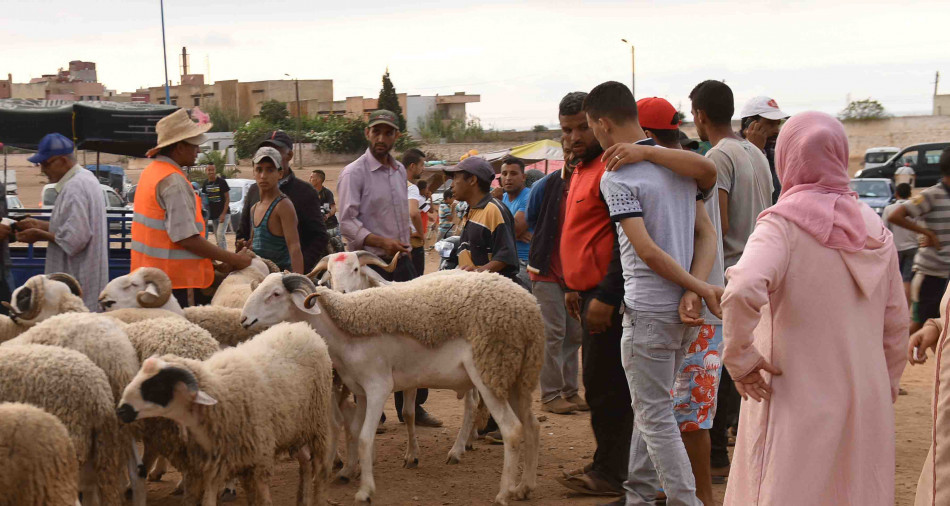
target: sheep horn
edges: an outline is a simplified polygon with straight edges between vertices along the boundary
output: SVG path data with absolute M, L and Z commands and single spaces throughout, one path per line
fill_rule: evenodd
M 155 295 L 144 290 L 139 292 L 136 297 L 138 304 L 144 308 L 155 308 L 163 306 L 171 297 L 172 289 L 171 281 L 165 273 L 159 269 L 155 268 L 140 268 L 143 280 L 147 283 L 154 283 L 159 295 Z
M 38 316 L 44 300 L 44 291 L 43 276 L 34 276 L 25 283 L 24 288 L 29 291 L 30 297 L 28 310 L 24 312 L 19 312 L 19 295 L 16 303 L 16 315 L 19 319 L 28 320 L 33 320 Z M 20 295 L 24 293 L 22 291 Z
M 298 274 L 284 274 L 282 280 L 285 289 L 292 293 L 298 291 L 302 292 L 305 296 L 315 292 L 316 288 L 312 281 L 306 276 Z
M 388 264 L 381 258 L 367 251 L 357 251 L 356 253 L 361 266 L 374 265 L 381 268 L 386 272 L 391 273 L 395 270 L 398 263 L 399 254 L 395 255 L 390 263 Z
M 261 257 L 259 258 L 267 265 L 269 273 L 278 273 L 280 272 L 280 268 L 272 261 L 268 259 Z
M 316 293 L 312 293 L 305 298 L 304 304 L 305 309 L 311 309 L 315 305 L 320 294 Z
M 78 297 L 82 298 L 83 294 L 82 289 L 77 279 L 66 273 L 53 273 L 46 276 L 48 279 L 61 282 L 67 285 L 72 293 Z
M 332 254 L 326 256 L 322 258 L 309 274 L 307 274 L 307 277 L 312 280 L 316 278 L 322 272 L 328 270 L 329 260 Z

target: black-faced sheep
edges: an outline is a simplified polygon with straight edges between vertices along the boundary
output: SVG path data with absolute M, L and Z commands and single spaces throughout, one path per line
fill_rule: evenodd
M 79 486 L 84 504 L 114 506 L 121 505 L 120 476 L 122 472 L 122 455 L 124 446 L 121 441 L 113 400 L 106 374 L 84 355 L 73 350 L 52 346 L 31 344 L 0 347 L 0 402 L 20 402 L 35 405 L 55 416 L 67 427 L 80 465 Z
M 372 472 L 373 437 L 386 399 L 391 391 L 425 387 L 453 389 L 461 396 L 475 386 L 502 431 L 505 447 L 505 461 L 497 503 L 506 504 L 509 498 L 524 499 L 536 485 L 539 427 L 531 409 L 531 393 L 538 383 L 543 351 L 543 326 L 537 302 L 526 290 L 494 273 L 450 273 L 446 271 L 383 287 L 344 294 L 316 287 L 307 277 L 290 274 L 270 274 L 254 292 L 244 307 L 244 324 L 250 328 L 286 321 L 306 321 L 325 338 L 338 374 L 354 394 L 365 397 L 366 405 L 360 405 L 357 417 L 363 419 L 359 445 L 362 478 L 356 501 L 369 502 L 375 488 Z M 516 485 L 522 437 L 526 448 L 524 469 L 520 484 Z
M 0 506 L 78 506 L 78 466 L 75 449 L 66 428 L 58 418 L 33 405 L 18 403 L 0 403 L 0 491 Z
M 65 273 L 53 273 L 53 274 L 33 276 L 12 293 L 11 303 L 1 302 L 8 310 L 10 317 L 0 315 L 0 343 L 12 339 L 40 322 L 60 314 L 78 312 L 89 312 L 82 300 L 82 290 L 75 278 Z
M 176 421 L 187 433 L 187 458 L 194 462 L 186 467 L 194 471 L 186 492 L 186 502 L 193 503 L 200 497 L 204 504 L 215 504 L 218 491 L 231 474 L 240 475 L 250 503 L 269 504 L 269 479 L 272 475 L 276 452 L 286 451 L 297 456 L 301 466 L 301 479 L 298 491 L 298 505 L 319 504 L 328 473 L 328 457 L 332 369 L 325 342 L 305 324 L 283 324 L 274 327 L 235 347 L 221 350 L 203 362 L 169 355 L 147 359 L 133 381 L 126 389 L 117 413 L 126 422 L 149 417 L 165 417 Z

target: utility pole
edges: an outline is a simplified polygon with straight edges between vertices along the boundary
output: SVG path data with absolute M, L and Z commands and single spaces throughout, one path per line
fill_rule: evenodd
M 162 37 L 163 47 L 164 68 L 165 82 L 164 86 L 165 90 L 165 104 L 170 106 L 170 96 L 167 63 L 167 54 L 165 38 L 164 13 L 163 4 L 163 0 L 160 0 L 161 18 Z
M 631 53 L 631 92 L 636 99 L 635 84 L 635 47 L 631 44 L 625 39 L 621 39 L 623 43 L 630 44 Z
M 940 76 L 939 71 L 936 71 L 934 87 L 934 96 L 935 98 L 938 94 L 938 88 L 939 80 Z
M 296 124 L 297 128 L 297 139 L 295 151 L 296 153 L 298 167 L 302 167 L 302 161 L 301 144 L 299 140 L 301 133 L 301 111 L 299 91 L 299 80 L 294 76 L 295 86 L 297 116 Z M 292 77 L 287 73 L 283 74 L 288 77 Z

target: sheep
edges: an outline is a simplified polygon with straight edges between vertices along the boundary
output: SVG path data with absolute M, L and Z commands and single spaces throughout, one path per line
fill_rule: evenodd
M 0 347 L 0 401 L 28 403 L 42 408 L 59 419 L 69 432 L 79 465 L 79 488 L 83 498 L 83 504 L 117 506 L 122 503 L 119 482 L 122 467 L 121 456 L 123 452 L 113 400 L 106 374 L 86 356 L 73 350 L 52 346 L 29 344 Z
M 506 505 L 509 498 L 524 499 L 536 486 L 539 426 L 531 410 L 531 393 L 538 383 L 543 351 L 543 326 L 537 302 L 526 290 L 494 273 L 450 273 L 446 271 L 383 287 L 346 294 L 315 287 L 307 277 L 293 274 L 270 274 L 245 303 L 242 323 L 249 328 L 262 327 L 284 321 L 306 321 L 324 337 L 339 376 L 359 398 L 357 419 L 363 419 L 359 440 L 361 485 L 355 499 L 367 504 L 375 490 L 372 468 L 373 439 L 386 398 L 394 390 L 406 390 L 424 386 L 456 390 L 460 397 L 475 387 L 501 429 L 506 448 L 500 490 L 494 501 Z M 515 485 L 522 436 L 527 451 L 520 485 Z M 471 433 L 471 415 L 464 422 L 459 438 Z
M 100 293 L 99 300 L 100 309 L 107 312 L 124 308 L 155 308 L 164 309 L 182 315 L 182 309 L 178 302 L 172 295 L 172 286 L 171 281 L 167 274 L 158 268 L 148 267 L 142 267 L 126 275 L 118 277 L 110 281 Z
M 87 313 L 88 309 L 82 301 L 82 291 L 76 279 L 66 273 L 53 273 L 53 274 L 33 276 L 13 292 L 11 297 L 12 303 L 4 301 L 2 303 L 9 311 L 10 317 L 0 316 L 0 342 L 5 342 L 19 335 L 38 323 L 58 314 L 77 312 Z
M 374 287 L 391 284 L 369 266 L 374 265 L 390 273 L 395 270 L 398 260 L 398 256 L 394 256 L 392 262 L 388 264 L 376 255 L 366 251 L 357 251 L 331 254 L 321 259 L 311 272 L 307 275 L 314 283 L 331 288 L 340 292 L 346 293 Z
M 171 354 L 181 357 L 199 360 L 207 359 L 219 350 L 219 345 L 207 331 L 185 320 L 179 316 L 169 313 L 174 316 L 146 320 L 126 326 L 126 333 L 137 354 L 139 361 L 143 362 L 150 357 Z M 159 481 L 167 468 L 166 458 L 170 459 L 172 464 L 182 472 L 184 478 L 186 461 L 182 455 L 184 446 L 180 438 L 178 428 L 172 421 L 163 419 L 144 419 L 143 441 L 144 445 L 143 470 L 151 471 L 148 475 L 149 481 Z
M 270 273 L 280 272 L 279 268 L 272 261 L 257 256 L 248 248 L 241 251 L 252 258 L 252 262 L 250 266 L 240 270 L 234 271 L 227 275 L 217 288 L 211 301 L 210 305 L 241 309 L 253 290 L 252 286 L 256 286 Z
M 31 328 L 19 336 L 0 345 L 1 347 L 29 344 L 51 345 L 71 349 L 82 353 L 106 373 L 113 399 L 118 399 L 126 385 L 131 381 L 139 367 L 139 360 L 123 328 L 110 319 L 94 313 L 79 313 L 54 316 Z M 131 428 L 123 428 L 121 437 L 126 443 L 125 457 L 133 492 L 134 504 L 144 505 L 146 491 L 144 482 L 140 479 L 137 471 L 139 458 L 134 443 L 136 432 Z
M 99 299 L 101 308 L 109 315 L 126 322 L 139 321 L 143 319 L 167 317 L 174 313 L 205 329 L 223 346 L 233 346 L 252 337 L 257 332 L 250 332 L 240 324 L 240 308 L 234 308 L 218 306 L 199 306 L 182 309 L 172 294 L 171 281 L 163 271 L 153 268 L 140 268 L 133 273 L 113 279 L 102 292 Z M 258 272 L 266 262 L 252 262 L 252 266 L 232 274 L 238 279 L 246 279 L 252 276 L 251 272 Z M 230 287 L 237 290 L 243 284 L 236 281 Z
M 300 464 L 300 480 L 297 497 L 299 505 L 320 504 L 329 468 L 328 454 L 332 371 L 326 343 L 304 323 L 277 325 L 234 348 L 223 349 L 202 362 L 170 355 L 146 359 L 136 377 L 125 390 L 117 412 L 124 422 L 151 417 L 164 417 L 176 421 L 187 434 L 187 458 L 191 460 L 195 486 L 186 490 L 186 503 L 194 503 L 199 492 L 204 505 L 215 504 L 219 488 L 230 474 L 240 474 L 250 504 L 271 504 L 268 479 L 272 476 L 276 452 L 286 451 L 296 456 Z
M 0 506 L 78 506 L 78 466 L 75 449 L 66 428 L 58 418 L 33 405 L 18 403 L 0 403 L 0 450 L 3 456 L 0 460 L 0 490 L 4 491 L 0 499 Z

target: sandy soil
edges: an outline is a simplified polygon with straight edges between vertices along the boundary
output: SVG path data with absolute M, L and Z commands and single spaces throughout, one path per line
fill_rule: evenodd
M 462 405 L 452 392 L 433 391 L 425 407 L 446 422 L 440 429 L 419 428 L 420 468 L 411 470 L 401 468 L 406 439 L 403 425 L 398 423 L 392 403 L 387 404 L 386 432 L 377 437 L 375 474 L 377 489 L 374 505 L 455 505 L 488 504 L 497 492 L 504 451 L 501 447 L 478 442 L 475 451 L 466 454 L 461 465 L 451 466 L 443 464 L 461 423 Z M 588 414 L 548 415 L 541 425 L 541 449 L 538 488 L 528 503 L 540 505 L 593 505 L 608 502 L 602 499 L 582 497 L 569 492 L 554 480 L 563 471 L 577 468 L 588 462 L 594 449 Z M 909 394 L 900 397 L 895 406 L 897 429 L 896 502 L 898 506 L 912 506 L 918 475 L 929 446 L 930 423 L 930 405 L 933 371 L 932 362 L 925 365 L 907 369 L 903 383 Z M 9 155 L 9 169 L 17 171 L 20 196 L 26 206 L 32 206 L 39 202 L 40 190 L 46 179 L 25 160 L 26 155 Z M 297 464 L 282 456 L 272 483 L 274 505 L 294 505 L 297 476 Z M 179 497 L 170 495 L 179 477 L 175 472 L 167 474 L 162 482 L 148 484 L 150 505 L 168 506 L 180 504 Z M 329 485 L 329 497 L 336 504 L 350 504 L 358 486 L 354 483 L 346 485 Z M 342 165 L 320 166 L 328 174 L 327 186 L 334 191 Z M 145 165 L 144 160 L 132 160 L 127 173 L 134 182 Z M 430 272 L 437 268 L 438 258 L 430 251 L 426 270 Z M 307 178 L 312 167 L 295 170 L 298 177 Z M 726 486 L 715 486 L 718 501 L 722 500 Z M 250 177 L 250 167 L 244 165 L 240 177 Z M 243 493 L 239 493 L 238 505 L 245 505 Z M 103 156 L 102 163 L 114 162 L 112 157 Z M 543 415 L 537 401 L 535 413 Z

